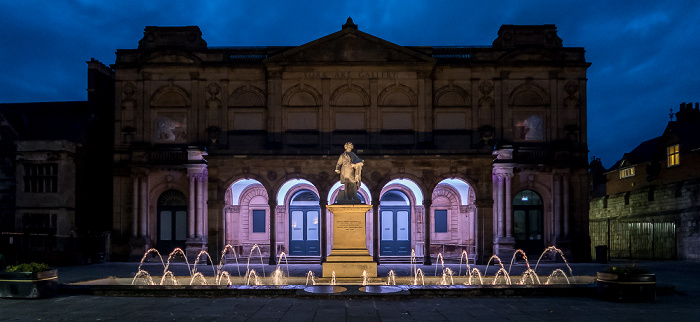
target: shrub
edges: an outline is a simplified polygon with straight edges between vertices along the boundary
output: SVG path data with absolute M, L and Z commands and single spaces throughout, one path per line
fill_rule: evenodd
M 50 268 L 47 264 L 41 263 L 31 262 L 33 263 L 25 263 L 16 265 L 8 266 L 5 271 L 12 272 L 39 272 L 46 271 L 50 270 Z

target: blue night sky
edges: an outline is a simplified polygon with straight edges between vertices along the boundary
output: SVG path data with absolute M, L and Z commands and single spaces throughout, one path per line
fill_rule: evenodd
M 657 1 L 618 1 L 600 0 L 578 1 L 440 1 L 374 0 L 334 1 L 215 1 L 151 0 L 93 1 L 89 0 L 23 1 L 0 0 L 0 26 L 3 35 L 0 39 L 0 103 L 86 100 L 86 61 L 92 57 L 108 65 L 114 63 L 116 50 L 136 48 L 146 26 L 199 26 L 209 46 L 301 45 L 339 30 L 350 15 L 360 30 L 399 45 L 457 46 L 462 45 L 491 45 L 501 24 L 555 24 L 565 47 L 585 47 L 587 61 L 593 63 L 588 72 L 588 131 L 589 157 L 597 156 L 607 168 L 641 142 L 661 134 L 668 120 L 669 108 L 677 111 L 680 103 L 700 101 L 699 57 L 700 53 L 700 2 L 693 0 Z

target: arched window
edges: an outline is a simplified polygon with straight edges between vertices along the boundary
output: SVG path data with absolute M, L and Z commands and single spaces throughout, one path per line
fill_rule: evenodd
M 320 256 L 320 223 L 320 211 L 319 198 L 314 192 L 304 189 L 295 193 L 290 200 L 289 211 L 289 239 L 289 256 Z

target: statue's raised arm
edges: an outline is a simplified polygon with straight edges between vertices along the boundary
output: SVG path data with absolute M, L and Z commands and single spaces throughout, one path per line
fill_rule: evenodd
M 361 184 L 361 172 L 364 161 L 359 158 L 352 150 L 354 147 L 351 142 L 347 142 L 344 146 L 345 150 L 340 156 L 336 165 L 335 173 L 340 174 L 340 181 L 344 186 L 344 191 L 340 191 L 337 198 L 337 203 L 348 204 L 358 204 L 362 202 L 357 195 L 357 192 Z

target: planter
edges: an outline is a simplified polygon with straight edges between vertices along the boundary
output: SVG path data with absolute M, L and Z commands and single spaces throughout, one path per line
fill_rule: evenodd
M 4 271 L 0 272 L 0 297 L 7 298 L 37 298 L 54 296 L 57 292 L 57 269 L 40 272 L 8 272 Z
M 620 274 L 614 273 L 598 272 L 596 281 L 597 285 L 597 295 L 601 298 L 608 300 L 619 301 L 635 301 L 639 302 L 646 301 L 652 301 L 655 299 L 656 287 L 656 278 L 655 274 L 640 273 L 634 274 Z

